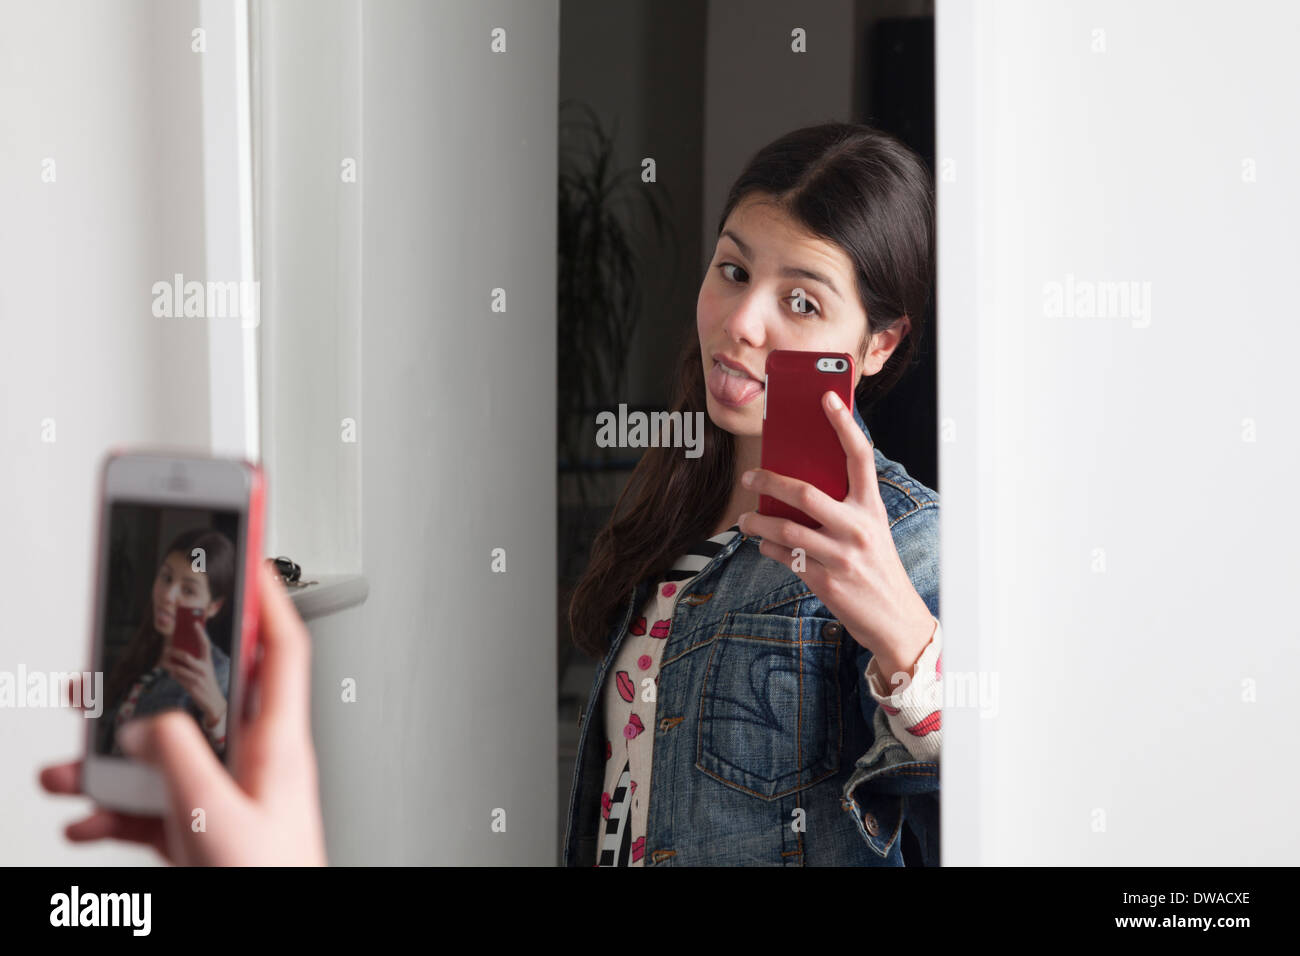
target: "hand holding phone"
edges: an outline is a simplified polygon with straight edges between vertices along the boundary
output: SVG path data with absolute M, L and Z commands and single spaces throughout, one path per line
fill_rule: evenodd
M 161 663 L 165 671 L 189 696 L 199 711 L 204 728 L 214 730 L 213 736 L 220 740 L 223 735 L 218 732 L 228 711 L 227 695 L 215 666 L 211 640 L 202 624 L 187 612 L 184 617 L 194 620 L 191 631 L 193 647 L 183 647 L 177 644 L 175 632 L 171 648 L 164 652 Z M 202 618 L 202 608 L 198 616 Z
M 280 580 L 259 561 L 256 568 L 261 656 L 250 684 L 261 704 L 241 727 L 247 746 L 232 775 L 219 762 L 196 725 L 186 715 L 173 711 L 135 721 L 122 740 L 137 760 L 162 775 L 168 800 L 158 815 L 139 816 L 101 807 L 66 828 L 66 836 L 75 843 L 110 838 L 151 846 L 172 863 L 191 865 L 323 865 L 327 863 L 318 793 L 318 780 L 310 727 L 310 637 Z M 41 785 L 52 794 L 81 795 L 84 759 L 42 769 Z M 223 821 L 223 826 L 197 832 L 192 824 L 194 807 L 202 807 L 209 821 Z

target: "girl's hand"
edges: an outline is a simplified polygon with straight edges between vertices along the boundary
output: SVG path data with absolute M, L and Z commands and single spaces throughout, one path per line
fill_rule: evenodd
M 201 710 L 208 725 L 216 724 L 226 712 L 227 701 L 216 675 L 211 650 L 212 644 L 204 626 L 201 622 L 198 627 L 202 655 L 196 658 L 187 652 L 172 646 L 162 658 L 162 666 L 189 694 Z
M 160 771 L 167 789 L 169 808 L 163 817 L 137 816 L 100 808 L 66 828 L 66 836 L 75 843 L 111 838 L 150 845 L 173 863 L 213 865 L 314 865 L 327 863 L 319 801 L 317 770 L 310 729 L 310 636 L 279 579 L 259 561 L 261 658 L 251 688 L 260 687 L 260 710 L 243 724 L 238 758 L 230 772 L 221 764 L 190 714 L 174 710 L 128 722 L 118 734 L 125 752 Z M 43 768 L 39 778 L 46 791 L 63 794 L 81 794 L 81 760 Z M 207 828 L 195 829 L 195 808 L 203 808 Z
M 879 492 L 873 449 L 836 392 L 827 391 L 822 403 L 847 455 L 849 489 L 845 501 L 836 501 L 812 484 L 759 468 L 745 473 L 742 480 L 746 487 L 797 508 L 822 525 L 814 530 L 791 520 L 749 512 L 740 517 L 741 532 L 761 537 L 760 553 L 790 567 L 859 643 L 877 657 L 882 675 L 911 674 L 917 660 L 934 634 L 936 622 L 908 577 L 893 541 L 887 512 Z M 796 561 L 795 548 L 803 549 L 803 561 Z

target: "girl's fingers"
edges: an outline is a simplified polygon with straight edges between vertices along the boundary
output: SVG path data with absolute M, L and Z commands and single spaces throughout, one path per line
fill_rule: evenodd
M 166 851 L 163 824 L 161 818 L 132 816 L 101 808 L 87 817 L 68 825 L 65 829 L 66 836 L 73 842 L 88 842 L 108 838 L 152 846 L 166 857 Z
M 174 660 L 186 663 L 197 663 L 203 659 L 198 657 L 183 649 L 177 647 L 173 647 L 167 652 L 167 656 Z
M 879 500 L 879 491 L 873 447 L 859 428 L 851 412 L 834 391 L 828 391 L 823 397 L 823 406 L 846 454 L 849 480 L 849 497 L 864 502 L 871 500 L 872 496 Z
M 767 495 L 803 512 L 823 526 L 834 524 L 842 504 L 808 482 L 760 468 L 746 473 L 746 487 L 761 495 Z
M 40 785 L 48 792 L 54 794 L 78 795 L 82 793 L 81 778 L 83 760 L 79 759 L 62 764 L 47 766 L 41 769 L 39 776 Z
M 793 566 L 793 553 L 790 549 L 782 547 L 765 537 L 759 544 L 760 553 L 789 567 Z
M 297 737 L 310 739 L 309 691 L 310 685 L 310 637 L 303 622 L 281 582 L 264 561 L 259 563 L 259 636 L 262 649 L 262 658 L 259 665 L 260 682 L 259 721 L 265 719 Z
M 175 673 L 178 671 L 192 678 L 199 678 L 203 676 L 206 669 L 202 663 L 196 662 L 191 658 L 187 659 L 178 655 L 170 660 L 170 665 Z
M 80 711 L 84 712 L 86 707 L 83 690 L 83 682 L 80 674 L 72 674 L 68 683 L 68 705 L 75 708 Z
M 160 770 L 167 787 L 170 807 L 188 816 L 192 808 L 203 807 L 212 815 L 217 807 L 234 807 L 238 796 L 237 785 L 214 754 L 197 722 L 184 711 L 171 710 L 128 722 L 117 735 L 124 753 Z
M 200 675 L 190 668 L 174 662 L 165 668 L 174 679 L 188 690 L 194 683 L 200 679 Z
M 201 667 L 201 661 L 184 651 L 174 648 L 164 655 L 163 664 L 186 669 L 196 669 Z
M 748 512 L 741 516 L 741 529 L 745 534 L 755 535 L 780 548 L 790 557 L 793 548 L 802 548 L 806 557 L 825 563 L 834 556 L 837 546 L 835 541 L 819 530 L 814 530 L 786 518 L 761 515 L 755 512 Z
M 211 655 L 211 640 L 203 623 L 201 621 L 197 628 L 197 632 L 200 638 L 200 643 L 202 654 L 198 659 L 206 661 L 210 659 Z
M 790 550 L 763 538 L 759 545 L 760 553 L 788 567 L 816 593 L 822 587 L 828 573 L 824 566 L 816 559 L 806 554 L 796 570 L 795 554 Z

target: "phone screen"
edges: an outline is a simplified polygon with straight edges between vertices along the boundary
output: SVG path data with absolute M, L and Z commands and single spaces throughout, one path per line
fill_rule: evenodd
M 216 753 L 224 757 L 228 702 L 236 669 L 232 664 L 235 600 L 242 575 L 245 550 L 240 539 L 241 515 L 239 511 L 115 501 L 110 503 L 105 556 L 106 574 L 101 613 L 100 657 L 95 666 L 102 674 L 102 710 L 93 730 L 93 751 L 104 756 L 122 756 L 115 734 L 128 720 L 170 710 L 184 710 L 198 722 Z

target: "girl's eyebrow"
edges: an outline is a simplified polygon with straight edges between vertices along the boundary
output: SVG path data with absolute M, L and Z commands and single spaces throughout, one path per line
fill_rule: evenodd
M 174 571 L 171 565 L 164 563 L 162 568 L 188 582 L 193 583 L 198 583 L 201 579 L 199 574 L 188 567 L 179 572 Z
M 843 301 L 843 297 L 830 279 L 817 272 L 803 268 L 788 265 L 782 267 L 780 273 L 783 277 L 802 278 L 810 279 L 823 285 L 831 291 L 835 296 Z M 740 249 L 743 255 L 747 258 L 753 259 L 752 251 L 740 237 L 730 230 L 725 230 L 720 235 L 730 238 Z

